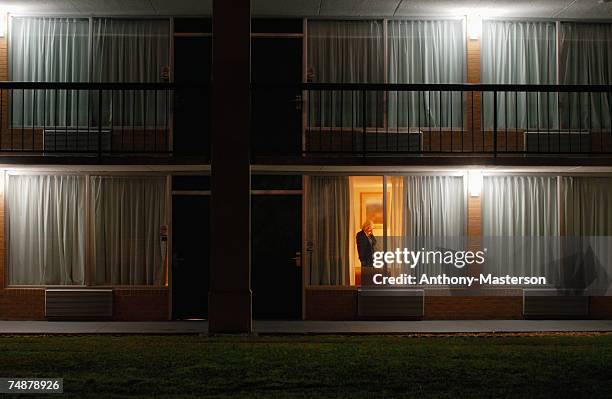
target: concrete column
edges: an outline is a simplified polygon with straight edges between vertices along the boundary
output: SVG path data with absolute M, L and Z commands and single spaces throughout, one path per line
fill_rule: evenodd
M 212 196 L 211 200 L 212 238 L 211 278 L 209 298 L 209 332 L 214 333 L 250 333 L 252 329 L 252 297 L 250 287 L 250 88 L 250 0 L 213 0 L 213 118 L 211 158 L 211 184 Z

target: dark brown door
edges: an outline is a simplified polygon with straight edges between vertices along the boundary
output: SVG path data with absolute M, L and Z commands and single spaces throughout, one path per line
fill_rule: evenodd
M 255 86 L 252 97 L 252 143 L 254 155 L 297 155 L 301 154 L 302 130 L 302 104 L 301 91 L 290 88 L 270 88 L 258 86 L 268 84 L 294 84 L 302 82 L 302 37 L 253 37 L 252 42 L 252 81 Z
M 179 88 L 175 93 L 173 147 L 175 154 L 203 157 L 208 160 L 210 153 L 211 99 L 210 90 L 189 86 L 193 83 L 209 84 L 211 80 L 212 56 L 212 36 L 177 36 L 174 40 L 174 71 L 175 83 L 185 83 L 187 87 Z
M 252 259 L 251 286 L 253 298 L 253 319 L 301 319 L 302 280 L 301 252 L 301 195 L 252 195 Z
M 210 260 L 210 196 L 196 195 L 173 195 L 172 200 L 172 304 L 173 319 L 204 319 L 208 317 L 208 303 Z

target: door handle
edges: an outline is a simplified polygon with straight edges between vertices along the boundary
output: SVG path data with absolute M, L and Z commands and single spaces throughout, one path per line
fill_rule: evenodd
M 301 252 L 297 251 L 295 254 L 295 257 L 291 258 L 295 263 L 296 268 L 297 267 L 301 267 L 302 263 L 302 259 Z
M 295 103 L 295 109 L 299 111 L 302 110 L 303 99 L 301 95 L 296 95 L 293 100 L 290 100 L 290 102 Z

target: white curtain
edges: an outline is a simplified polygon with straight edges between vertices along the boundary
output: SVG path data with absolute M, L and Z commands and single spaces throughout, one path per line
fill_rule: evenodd
M 562 22 L 560 32 L 560 84 L 579 84 L 608 85 L 612 84 L 612 23 L 584 23 Z M 575 93 L 562 95 L 562 126 L 567 128 L 584 130 L 596 128 L 610 128 L 610 93 L 586 93 L 580 94 Z
M 166 183 L 164 177 L 92 177 L 90 183 L 90 191 L 92 206 L 91 216 L 92 256 L 94 275 L 94 283 L 107 285 L 165 285 L 166 261 L 162 255 L 166 244 L 160 241 L 160 226 L 166 225 Z
M 466 76 L 466 52 L 463 20 L 388 20 L 388 83 L 464 83 Z M 446 92 L 393 92 L 389 93 L 388 124 L 392 127 L 428 126 L 435 127 L 460 127 L 463 108 L 461 94 Z
M 85 248 L 85 178 L 80 176 L 38 175 L 9 175 L 7 196 L 8 218 L 9 283 L 13 285 L 84 285 Z
M 406 197 L 404 189 L 404 176 L 386 176 L 387 188 L 387 194 L 389 197 L 389 208 L 387 211 L 387 227 L 388 235 L 386 245 L 382 250 L 390 251 L 394 251 L 398 248 L 402 249 L 406 246 L 405 227 L 406 229 L 405 216 L 407 214 L 406 207 Z M 395 276 L 402 272 L 402 265 L 393 263 L 387 265 L 388 269 L 388 275 Z
M 12 17 L 11 22 L 9 77 L 13 81 L 42 82 L 86 82 L 88 78 L 88 68 L 89 24 L 87 19 L 40 17 Z M 13 126 L 68 126 L 85 125 L 87 121 L 87 113 L 88 95 L 86 91 L 46 90 L 13 90 L 11 98 L 11 108 L 9 116 Z
M 612 178 L 606 177 L 563 177 L 563 193 L 565 229 L 563 274 L 565 287 L 590 290 L 593 295 L 604 295 L 608 291 L 612 274 Z
M 450 176 L 405 176 L 403 186 L 405 199 L 404 228 L 406 239 L 406 247 L 411 250 L 418 251 L 423 249 L 431 251 L 458 251 L 465 250 L 464 239 L 465 235 L 466 217 L 465 189 L 462 177 Z M 441 273 L 451 274 L 462 272 L 451 265 L 432 264 L 417 265 L 413 272 L 435 275 Z M 404 265 L 403 273 L 409 273 L 411 269 L 406 269 Z
M 488 251 L 485 264 L 486 272 L 501 276 L 509 275 L 518 277 L 522 276 L 547 277 L 548 283 L 552 284 L 558 281 L 559 273 L 559 203 L 556 177 L 540 176 L 492 176 L 483 178 L 482 209 L 482 223 L 483 245 Z
M 314 285 L 348 285 L 350 281 L 348 277 L 349 271 L 349 183 L 348 177 L 314 176 L 308 178 L 307 201 L 307 240 L 310 253 L 308 259 L 309 265 L 309 284 Z
M 316 83 L 384 83 L 384 45 L 382 21 L 335 21 L 309 20 L 308 25 L 308 66 L 309 80 Z M 363 126 L 362 113 L 363 95 L 358 91 L 322 91 L 310 93 L 312 97 L 310 103 L 311 126 L 339 127 L 349 128 Z M 383 118 L 383 93 L 371 93 L 366 96 L 367 116 L 367 126 L 381 126 Z
M 133 82 L 148 83 L 164 81 L 163 75 L 168 71 L 169 63 L 170 29 L 168 19 L 129 19 L 95 18 L 93 22 L 93 80 L 97 82 Z M 165 93 L 135 91 L 131 92 L 116 92 L 111 95 L 105 91 L 103 98 L 103 124 L 122 125 L 150 126 L 156 124 L 160 127 L 166 124 L 168 98 Z M 97 96 L 93 102 L 97 105 Z
M 554 22 L 535 22 L 484 20 L 482 26 L 481 55 L 481 83 L 500 84 L 557 84 L 556 26 Z M 558 112 L 557 93 L 528 93 L 500 92 L 497 96 L 497 128 L 522 129 L 558 129 Z M 483 113 L 484 123 L 487 128 L 493 128 L 493 93 L 488 93 L 483 96 Z

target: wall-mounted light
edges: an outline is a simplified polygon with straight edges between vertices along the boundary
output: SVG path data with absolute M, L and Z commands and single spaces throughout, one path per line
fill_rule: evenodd
M 473 197 L 478 197 L 481 195 L 483 183 L 483 176 L 482 171 L 478 170 L 472 170 L 468 172 L 468 180 L 470 196 Z
M 471 40 L 477 40 L 480 38 L 482 30 L 482 19 L 481 15 L 468 15 L 467 20 L 468 38 Z

